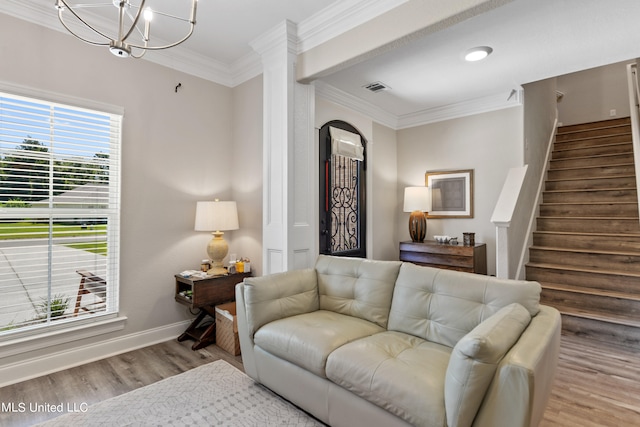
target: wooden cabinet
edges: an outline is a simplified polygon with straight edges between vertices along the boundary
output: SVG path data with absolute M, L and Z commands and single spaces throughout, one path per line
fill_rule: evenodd
M 175 300 L 180 303 L 195 308 L 199 308 L 223 303 L 235 300 L 235 285 L 243 281 L 245 277 L 250 277 L 252 273 L 240 273 L 223 276 L 212 276 L 204 278 L 186 278 L 179 275 L 175 276 L 176 281 Z M 191 291 L 191 298 L 187 298 L 180 293 L 186 291 Z
M 426 241 L 422 243 L 407 241 L 405 242 L 400 242 L 400 260 L 410 262 L 421 265 L 481 274 L 487 274 L 486 248 L 486 244 L 482 243 L 477 243 L 473 246 L 465 246 L 461 244 L 454 245 L 439 243 L 435 241 Z

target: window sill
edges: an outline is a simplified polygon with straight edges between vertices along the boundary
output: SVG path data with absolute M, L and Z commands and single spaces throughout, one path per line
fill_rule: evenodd
M 104 319 L 53 331 L 48 331 L 32 335 L 13 337 L 3 342 L 0 342 L 0 359 L 19 354 L 26 353 L 44 348 L 92 337 L 124 329 L 125 323 L 128 317 L 112 315 L 114 316 Z

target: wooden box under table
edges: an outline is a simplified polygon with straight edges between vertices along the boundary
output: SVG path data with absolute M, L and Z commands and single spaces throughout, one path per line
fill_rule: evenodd
M 486 248 L 486 244 L 482 243 L 477 243 L 473 246 L 466 246 L 459 244 L 454 245 L 441 243 L 434 241 L 415 242 L 409 241 L 404 242 L 400 242 L 400 260 L 410 262 L 421 265 L 481 274 L 487 274 Z

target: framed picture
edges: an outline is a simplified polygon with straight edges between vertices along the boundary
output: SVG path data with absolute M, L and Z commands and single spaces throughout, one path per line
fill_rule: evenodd
M 432 209 L 427 213 L 427 218 L 473 218 L 473 170 L 460 170 L 458 171 L 441 171 L 427 172 L 425 178 L 426 185 L 430 188 Z

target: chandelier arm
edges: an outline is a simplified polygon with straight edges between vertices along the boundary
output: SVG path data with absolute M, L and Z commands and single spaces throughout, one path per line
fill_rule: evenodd
M 182 43 L 188 39 L 192 34 L 194 30 L 195 25 L 192 23 L 190 27 L 189 33 L 183 38 L 178 41 L 175 42 L 167 45 L 159 46 L 142 46 L 134 44 L 129 44 L 130 47 L 139 49 L 148 50 L 160 50 L 170 48 L 178 45 Z
M 108 40 L 112 39 L 106 35 L 89 24 L 73 10 L 65 0 L 59 0 L 75 17 L 87 27 L 97 34 L 103 37 Z M 87 43 L 97 45 L 109 45 L 109 43 L 103 43 L 95 42 L 91 41 L 79 36 L 68 27 L 65 23 L 62 17 L 63 8 L 58 8 L 58 16 L 60 21 L 65 28 L 73 35 L 77 38 Z
M 144 38 L 144 35 L 137 26 L 138 25 L 132 25 L 130 30 L 129 31 L 129 32 L 125 38 L 125 39 L 131 35 L 131 33 L 133 30 L 135 28 L 139 35 Z M 135 17 L 130 13 L 132 12 L 126 11 L 127 15 L 131 21 L 134 21 L 135 23 Z M 130 7 L 134 7 L 133 5 Z
M 146 0 L 141 0 L 141 3 L 136 14 L 132 24 L 125 36 L 121 38 L 121 42 L 127 39 L 131 34 L 136 26 L 138 22 L 142 12 L 143 11 Z M 120 19 L 122 19 L 123 18 L 122 14 Z
M 132 53 L 131 52 L 130 56 L 135 59 L 139 59 L 143 57 L 146 52 L 146 48 L 144 51 L 143 49 L 141 54 L 137 56 Z
M 89 44 L 101 46 L 107 46 L 110 44 L 107 42 L 98 42 L 87 39 L 75 33 L 64 21 L 62 17 L 62 11 L 60 8 L 58 11 L 58 16 L 61 23 L 66 30 L 74 36 L 84 42 Z M 109 37 L 103 34 L 92 27 L 79 17 L 72 11 L 73 14 L 90 29 L 98 34 L 103 37 L 109 40 Z M 63 1 L 65 0 L 60 0 Z
M 113 4 L 111 3 L 98 3 L 94 4 L 76 4 L 72 7 L 79 8 L 94 8 L 98 7 L 111 6 L 112 8 Z M 66 6 L 66 1 L 65 4 Z

